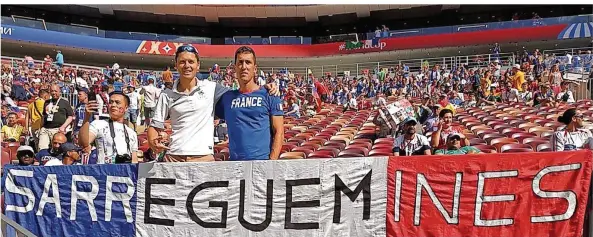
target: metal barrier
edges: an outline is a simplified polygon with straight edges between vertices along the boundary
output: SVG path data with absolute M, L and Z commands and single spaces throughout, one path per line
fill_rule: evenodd
M 28 230 L 24 228 L 20 225 L 3 214 L 1 214 L 1 223 L 2 237 L 14 237 L 8 235 L 9 231 L 9 226 L 13 228 L 14 230 L 14 236 L 21 237 L 36 237 L 36 235 L 35 235 Z

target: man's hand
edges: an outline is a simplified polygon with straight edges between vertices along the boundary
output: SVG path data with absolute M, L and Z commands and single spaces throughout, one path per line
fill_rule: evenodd
M 270 95 L 276 96 L 280 96 L 280 92 L 279 87 L 275 84 L 277 83 L 272 82 L 265 85 L 264 86 L 268 91 Z
M 170 148 L 161 143 L 163 136 L 159 133 L 158 137 L 155 139 L 149 140 L 149 144 L 150 148 L 153 152 L 153 154 L 158 154 L 165 150 L 169 150 Z
M 86 114 L 92 114 L 98 112 L 99 108 L 99 104 L 95 101 L 90 101 L 86 104 L 85 109 Z
M 59 132 L 63 134 L 66 134 L 66 128 L 62 126 L 59 128 Z

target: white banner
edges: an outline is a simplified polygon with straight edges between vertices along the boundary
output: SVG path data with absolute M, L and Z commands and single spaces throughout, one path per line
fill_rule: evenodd
M 180 237 L 185 236 L 288 236 L 292 237 L 343 236 L 386 236 L 386 217 L 387 157 L 376 158 L 322 159 L 243 162 L 177 163 L 140 164 L 137 184 L 138 204 L 137 202 L 136 236 Z

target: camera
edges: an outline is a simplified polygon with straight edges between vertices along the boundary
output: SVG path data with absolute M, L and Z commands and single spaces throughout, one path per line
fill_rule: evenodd
M 132 159 L 130 155 L 129 154 L 119 155 L 119 154 L 115 156 L 115 162 L 116 164 L 127 163 L 132 163 Z

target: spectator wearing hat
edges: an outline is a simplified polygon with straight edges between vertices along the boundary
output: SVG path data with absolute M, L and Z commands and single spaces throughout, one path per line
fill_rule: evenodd
M 29 166 L 34 165 L 35 160 L 35 156 L 34 149 L 30 146 L 29 146 L 23 145 L 25 146 L 21 146 L 17 149 L 17 153 L 16 156 L 18 160 L 19 164 L 17 165 L 22 166 Z
M 448 135 L 453 133 L 457 133 L 461 134 L 463 132 L 463 128 L 461 126 L 453 124 L 453 113 L 451 109 L 443 108 L 439 113 L 439 122 L 433 131 L 431 140 L 431 144 L 433 148 L 442 149 L 446 147 L 446 139 Z M 465 136 L 461 135 L 463 139 L 463 144 L 469 144 L 469 142 Z
M 81 163 L 81 153 L 82 149 L 72 143 L 64 143 L 59 147 L 61 154 L 60 159 L 53 159 L 48 161 L 44 166 L 70 165 L 80 165 Z
M 593 137 L 591 131 L 583 128 L 583 114 L 575 108 L 572 108 L 567 110 L 558 118 L 558 122 L 564 123 L 566 126 L 563 130 L 555 132 L 551 140 L 552 146 L 553 151 L 564 151 L 584 149 L 593 149 Z
M 464 136 L 460 134 L 456 133 L 452 133 L 447 136 L 446 143 L 446 147 L 435 151 L 435 155 L 453 155 L 474 154 L 478 154 L 482 152 L 478 149 L 472 146 L 461 146 L 461 140 L 462 142 Z
M 62 52 L 59 50 L 58 49 L 56 56 L 56 64 L 58 67 L 58 69 L 62 68 L 64 64 L 64 58 Z
M 431 155 L 431 150 L 430 145 L 428 139 L 424 136 L 420 134 L 416 133 L 416 126 L 418 123 L 416 119 L 412 117 L 410 117 L 403 122 L 402 134 L 400 135 L 394 140 L 393 149 L 394 156 L 404 156 L 427 155 Z

